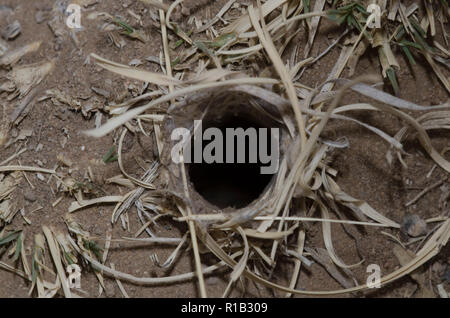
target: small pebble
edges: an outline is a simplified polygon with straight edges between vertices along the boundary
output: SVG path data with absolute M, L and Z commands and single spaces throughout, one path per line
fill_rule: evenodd
M 402 220 L 401 229 L 411 237 L 416 237 L 424 235 L 427 233 L 427 226 L 426 222 L 417 215 L 415 214 L 406 214 Z
M 37 199 L 37 198 L 33 191 L 29 190 L 25 190 L 24 193 L 24 199 L 27 201 L 31 202 L 35 202 Z
M 181 12 L 183 14 L 181 15 L 188 16 L 192 13 L 190 13 L 190 9 L 188 7 L 182 6 Z
M 136 67 L 141 65 L 144 63 L 139 59 L 134 59 L 130 61 L 129 66 L 130 66 Z
M 432 266 L 432 271 L 436 273 L 439 277 L 443 276 L 444 272 L 445 274 L 446 266 L 440 262 L 435 262 Z
M 37 24 L 43 23 L 48 18 L 48 14 L 44 11 L 37 11 L 35 15 L 35 19 Z
M 2 34 L 2 38 L 6 40 L 12 40 L 18 36 L 21 32 L 21 26 L 20 22 L 16 20 L 11 24 L 10 24 L 3 30 Z
M 220 282 L 219 281 L 218 277 L 212 276 L 207 278 L 206 277 L 206 281 L 205 279 L 207 285 L 216 285 Z
M 448 269 L 447 270 L 444 275 L 444 277 L 448 284 L 449 282 L 450 284 L 450 268 Z

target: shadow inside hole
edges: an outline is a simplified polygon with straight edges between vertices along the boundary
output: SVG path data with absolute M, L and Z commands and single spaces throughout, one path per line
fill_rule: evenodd
M 227 154 L 227 150 L 224 145 L 223 152 L 224 163 L 207 163 L 203 159 L 201 163 L 189 163 L 188 168 L 189 178 L 195 189 L 205 200 L 221 209 L 230 207 L 239 209 L 249 205 L 261 195 L 273 177 L 273 174 L 261 174 L 261 167 L 269 165 L 261 162 L 258 154 L 256 163 L 249 163 L 249 138 L 246 138 L 245 147 L 245 163 L 237 163 L 237 143 L 235 138 L 234 147 L 235 163 L 226 163 Z M 248 118 L 248 116 L 235 116 L 231 115 L 218 120 L 203 121 L 202 126 L 202 135 L 205 130 L 211 127 L 218 128 L 222 133 L 224 143 L 222 144 L 226 145 L 226 128 L 242 128 L 246 130 L 249 128 L 255 128 L 257 132 L 262 128 L 267 128 L 268 134 L 267 143 L 268 155 L 272 156 L 271 151 L 271 127 L 266 127 L 262 124 Z M 203 139 L 202 150 L 212 141 Z M 194 139 L 192 136 L 191 143 L 191 153 L 194 153 Z

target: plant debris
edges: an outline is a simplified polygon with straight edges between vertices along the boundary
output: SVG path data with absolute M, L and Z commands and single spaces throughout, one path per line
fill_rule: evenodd
M 430 68 L 430 76 L 449 93 L 447 26 L 449 11 L 447 1 L 423 2 L 423 11 L 417 3 L 375 1 L 382 13 L 379 27 L 373 27 L 367 1 L 316 1 L 258 0 L 246 5 L 234 0 L 227 1 L 217 13 L 204 18 L 188 15 L 190 9 L 179 1 L 170 2 L 141 0 L 147 11 L 137 11 L 125 4 L 127 15 L 98 11 L 99 3 L 94 0 L 78 1 L 90 14 L 85 22 L 96 26 L 98 36 L 110 50 L 105 59 L 97 52 L 84 52 L 84 29 L 68 30 L 64 25 L 66 5 L 59 1 L 48 11 L 38 11 L 35 16 L 36 23 L 47 22 L 54 36 L 54 51 L 62 53 L 71 45 L 71 58 L 79 60 L 93 77 L 92 81 L 75 80 L 86 90 L 74 94 L 67 85 L 37 88 L 55 67 L 58 59 L 27 64 L 21 60 L 29 53 L 49 49 L 39 41 L 20 47 L 0 40 L 0 68 L 4 75 L 0 85 L 0 146 L 17 151 L 0 160 L 0 255 L 4 249 L 22 269 L 0 261 L 0 268 L 15 273 L 30 282 L 29 295 L 77 297 L 84 291 L 69 289 L 66 265 L 89 266 L 99 285 L 99 294 L 110 292 L 104 276 L 112 277 L 125 298 L 132 292 L 122 282 L 151 286 L 195 280 L 201 297 L 207 297 L 213 287 L 204 278 L 224 268 L 230 271 L 221 296 L 229 297 L 244 279 L 285 295 L 339 295 L 370 290 L 369 283 L 356 279 L 366 261 L 355 233 L 368 236 L 381 232 L 384 239 L 397 242 L 391 253 L 400 265 L 380 278 L 382 287 L 409 275 L 418 286 L 410 296 L 421 297 L 449 296 L 442 282 L 432 289 L 421 267 L 440 253 L 450 238 L 450 220 L 447 213 L 441 211 L 428 220 L 402 210 L 403 219 L 351 195 L 339 185 L 339 171 L 333 167 L 333 154 L 350 146 L 348 138 L 334 139 L 327 129 L 335 121 L 355 124 L 378 137 L 390 149 L 385 157 L 392 167 L 397 159 L 403 167 L 417 159 L 403 146 L 408 138 L 418 140 L 426 157 L 440 173 L 450 173 L 447 149 L 437 149 L 429 131 L 450 129 L 450 102 L 429 101 L 424 105 L 403 98 L 403 59 L 411 65 L 424 64 Z M 238 209 L 231 206 L 223 209 L 204 199 L 195 188 L 183 154 L 178 162 L 171 161 L 171 131 L 176 127 L 188 127 L 189 135 L 181 148 L 188 146 L 198 127 L 192 123 L 199 118 L 220 118 L 242 112 L 255 120 L 275 123 L 281 130 L 279 168 L 257 199 Z M 194 270 L 183 274 L 135 275 L 119 269 L 109 249 L 113 243 L 168 245 L 172 251 L 163 258 L 157 253 L 150 253 L 153 269 L 172 269 L 186 249 L 192 252 Z M 30 266 L 25 247 L 33 213 L 45 208 L 33 206 L 39 202 L 33 183 L 49 189 L 54 196 L 49 200 L 52 209 L 65 209 L 65 230 L 42 224 L 33 241 Z M 56 108 L 52 115 L 58 118 L 58 140 L 42 140 L 36 127 L 19 133 L 13 126 L 27 116 L 35 97 L 43 106 Z M 120 226 L 130 237 L 115 237 L 79 220 L 89 208 L 108 215 L 113 226 Z M 342 289 L 310 290 L 299 286 L 307 268 L 310 272 L 319 265 Z M 39 167 L 20 164 L 19 157 L 26 151 L 50 148 L 54 142 L 77 150 L 34 161 Z M 435 188 L 442 190 L 439 206 L 445 208 L 448 196 L 446 176 L 425 189 L 401 207 L 413 210 Z M 123 51 L 133 46 L 137 52 L 154 40 L 148 28 L 157 28 L 161 43 L 160 51 L 148 56 L 123 56 Z M 377 127 L 364 115 L 374 113 L 393 117 L 405 126 L 394 135 L 385 127 Z M 336 223 L 355 241 L 354 258 L 344 257 L 336 241 Z M 84 134 L 74 133 L 65 126 L 68 120 L 59 114 L 67 109 L 83 115 Z M 316 42 L 324 20 L 333 24 L 338 35 L 318 52 Z M 358 66 L 366 54 L 374 54 L 379 74 L 358 76 Z M 276 270 L 286 259 L 294 264 L 284 285 L 278 281 Z M 4 40 L 12 40 L 24 31 L 16 20 L 1 33 Z M 304 74 L 317 69 L 326 75 L 324 81 L 308 86 Z M 322 68 L 321 60 L 332 50 L 337 58 L 329 69 Z M 181 225 L 184 232 L 175 236 L 166 235 L 167 224 Z M 22 181 L 30 189 L 23 192 L 24 206 L 17 206 L 16 196 Z M 111 137 L 109 143 L 99 140 L 93 150 L 84 140 Z M 132 149 L 135 143 L 152 154 L 145 158 Z M 23 229 L 11 228 L 18 212 L 22 217 Z M 37 132 L 40 136 L 30 149 L 26 144 Z M 206 258 L 215 260 L 214 264 L 206 266 Z M 45 169 L 51 159 L 56 166 Z M 118 90 L 111 84 L 121 82 Z

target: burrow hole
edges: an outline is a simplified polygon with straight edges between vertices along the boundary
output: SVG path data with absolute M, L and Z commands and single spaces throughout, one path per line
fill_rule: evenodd
M 237 163 L 237 142 L 234 142 L 234 151 L 235 159 L 233 163 L 212 163 L 206 163 L 204 160 L 200 163 L 189 163 L 188 170 L 190 180 L 196 190 L 205 200 L 221 209 L 228 208 L 234 208 L 239 209 L 247 206 L 255 200 L 259 198 L 274 176 L 274 174 L 261 174 L 261 166 L 267 166 L 267 164 L 262 163 L 258 154 L 256 163 L 249 163 L 249 139 L 246 138 L 245 163 Z M 257 132 L 261 128 L 268 128 L 267 146 L 270 155 L 271 149 L 271 130 L 274 126 L 265 125 L 253 119 L 248 115 L 238 114 L 240 115 L 233 114 L 217 119 L 202 120 L 202 134 L 207 129 L 211 127 L 218 128 L 222 133 L 224 140 L 223 144 L 226 145 L 226 129 L 230 128 L 234 129 L 239 128 L 246 130 L 249 128 L 255 128 Z M 194 151 L 194 139 L 192 136 L 191 141 L 191 151 Z M 203 150 L 210 141 L 203 141 Z M 225 160 L 227 151 L 224 145 L 223 153 Z

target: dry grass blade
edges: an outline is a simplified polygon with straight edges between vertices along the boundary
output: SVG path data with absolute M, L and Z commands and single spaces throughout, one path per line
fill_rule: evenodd
M 54 174 L 57 172 L 54 170 L 37 167 L 23 166 L 17 166 L 11 165 L 9 166 L 0 166 L 0 172 L 6 172 L 19 171 L 38 172 L 50 174 Z
M 119 167 L 124 176 L 125 176 L 131 181 L 137 185 L 143 188 L 148 189 L 155 189 L 155 186 L 151 184 L 157 176 L 158 166 L 157 162 L 153 163 L 149 169 L 148 169 L 143 177 L 143 180 L 139 180 L 133 177 L 126 172 L 123 166 L 122 157 L 122 153 L 123 141 L 125 137 L 128 130 L 125 128 L 121 135 L 119 142 L 118 155 L 118 159 Z M 142 193 L 142 189 L 141 191 L 140 193 Z
M 137 242 L 149 243 L 154 244 L 165 244 L 176 245 L 180 243 L 181 243 L 182 239 L 178 238 L 164 238 L 160 237 L 140 238 L 133 238 L 123 237 L 124 241 Z
M 125 298 L 130 298 L 125 289 L 120 281 L 117 276 L 114 276 L 116 282 L 120 290 Z M 115 270 L 115 267 L 113 263 L 110 264 L 112 270 Z
M 269 231 L 265 232 L 258 232 L 257 230 L 251 229 L 244 229 L 244 232 L 247 237 L 262 239 L 271 240 L 280 240 L 285 238 L 291 235 L 297 227 L 297 225 L 295 225 L 288 230 L 286 231 L 281 231 L 273 232 Z
M 310 28 L 308 36 L 308 41 L 305 49 L 305 53 L 304 54 L 305 58 L 308 57 L 310 51 L 312 47 L 317 30 L 320 22 L 321 16 L 316 16 L 311 19 Z M 320 1 L 315 1 L 314 10 L 312 11 L 316 12 L 319 12 L 323 10 L 325 4 L 325 0 L 318 0 Z
M 275 221 L 279 221 L 283 220 L 286 221 L 309 222 L 325 222 L 341 224 L 349 224 L 369 226 L 382 227 L 392 227 L 396 228 L 400 226 L 396 223 L 387 224 L 381 223 L 365 222 L 346 220 L 333 219 L 319 218 L 305 217 L 287 216 L 283 217 L 271 216 L 257 216 L 251 219 L 254 221 L 271 221 L 270 225 Z M 214 214 L 198 214 L 190 217 L 180 217 L 176 219 L 179 221 L 185 221 L 189 219 L 197 220 L 202 221 L 208 221 L 221 222 L 230 220 L 229 216 Z M 254 233 L 252 229 L 250 233 Z
M 333 246 L 332 240 L 331 227 L 330 222 L 325 222 L 322 224 L 323 236 L 324 242 L 329 255 L 331 260 L 337 265 L 341 268 L 346 269 L 348 269 L 356 267 L 360 265 L 364 262 L 364 260 L 352 265 L 348 265 L 344 264 L 342 260 L 337 256 Z M 325 219 L 329 219 L 329 217 L 328 210 L 322 205 L 320 205 L 323 218 Z M 347 287 L 349 286 L 345 286 L 343 287 Z
M 0 166 L 3 166 L 7 164 L 13 160 L 18 157 L 23 153 L 27 151 L 27 150 L 28 149 L 24 148 L 22 149 L 2 162 L 1 161 Z
M 159 0 L 139 0 L 142 2 L 151 6 L 155 7 L 164 11 L 168 11 L 170 6 L 166 4 Z
M 268 33 L 263 31 L 258 21 L 255 10 L 253 6 L 249 6 L 248 10 L 250 19 L 252 24 L 255 29 L 262 44 L 268 54 L 284 85 L 287 91 L 288 96 L 296 118 L 301 140 L 302 147 L 306 141 L 306 135 L 304 122 L 300 111 L 300 107 L 298 99 L 292 80 L 281 59 Z
M 37 41 L 32 43 L 16 49 L 11 51 L 7 51 L 0 59 L 0 66 L 4 66 L 2 67 L 14 65 L 17 62 L 25 55 L 34 52 L 38 50 L 42 43 L 41 41 Z
M 112 72 L 131 78 L 151 83 L 158 85 L 170 85 L 179 84 L 179 81 L 173 78 L 166 75 L 141 70 L 125 65 L 113 62 L 103 58 L 93 53 L 90 55 L 95 59 L 97 64 L 103 68 Z
M 166 269 L 170 267 L 176 259 L 179 254 L 181 249 L 186 242 L 187 241 L 188 233 L 186 233 L 181 240 L 178 245 L 174 250 L 169 256 L 163 264 L 160 264 L 156 255 L 155 253 L 153 259 L 155 263 L 158 267 L 160 267 Z
M 242 79 L 226 80 L 219 82 L 210 83 L 193 85 L 189 87 L 176 90 L 174 92 L 161 97 L 143 106 L 130 110 L 123 114 L 110 120 L 105 124 L 97 129 L 90 130 L 85 132 L 86 135 L 99 138 L 105 135 L 153 107 L 171 100 L 178 97 L 187 95 L 193 92 L 198 92 L 204 90 L 212 89 L 225 86 L 235 86 L 245 84 L 275 84 L 279 82 L 273 79 L 265 78 L 240 78 Z
M 234 268 L 229 282 L 225 291 L 224 290 L 223 298 L 227 297 L 233 285 L 241 276 L 245 269 L 246 268 L 249 255 L 249 246 L 246 235 L 245 231 L 240 227 L 237 227 L 236 229 L 243 239 L 244 243 L 244 248 L 243 255 L 237 264 Z
M 297 259 L 296 257 L 294 270 L 292 275 L 289 287 L 291 289 L 295 289 L 298 279 L 300 271 L 301 265 L 301 261 L 298 257 Z M 301 230 L 298 232 L 297 247 L 296 252 L 301 256 L 302 256 L 304 248 L 305 240 L 305 231 Z M 292 293 L 286 293 L 286 297 L 288 298 L 292 296 Z
M 222 31 L 225 33 L 230 33 L 235 32 L 239 34 L 247 31 L 251 28 L 252 24 L 250 19 L 249 14 L 244 15 L 234 22 L 228 26 Z M 274 10 L 282 6 L 288 0 L 270 0 L 265 2 L 262 6 L 261 10 L 264 18 Z
M 385 104 L 393 106 L 402 109 L 414 111 L 429 111 L 443 109 L 450 109 L 450 104 L 448 103 L 440 105 L 430 106 L 422 106 L 402 99 L 398 97 L 394 96 L 363 83 L 357 83 L 351 87 L 351 89 L 365 96 L 367 96 Z M 348 83 L 350 80 L 340 79 L 339 78 L 338 82 L 343 83 Z
M 123 202 L 124 198 L 124 196 L 107 196 L 105 197 L 97 198 L 89 200 L 84 200 L 80 202 L 76 201 L 71 204 L 69 208 L 69 213 L 71 213 L 83 208 L 103 203 L 110 203 Z
M 194 279 L 197 273 L 193 272 L 183 274 L 166 277 L 138 277 L 115 270 L 102 264 L 90 256 L 85 252 L 80 249 L 80 248 L 73 240 L 70 236 L 67 236 L 67 239 L 74 249 L 83 256 L 83 258 L 97 268 L 110 276 L 117 277 L 122 280 L 130 282 L 141 285 L 161 285 L 178 283 L 188 281 Z M 219 262 L 218 264 L 207 267 L 202 270 L 202 273 L 205 275 L 212 273 L 216 271 L 224 266 L 224 262 Z M 232 254 L 231 259 L 238 257 L 242 253 L 238 253 Z
M 192 245 L 193 245 L 194 257 L 196 268 L 197 277 L 199 281 L 200 291 L 202 298 L 206 298 L 207 296 L 201 264 L 200 256 L 198 247 L 196 227 L 193 220 L 188 220 L 189 232 L 190 232 Z M 181 159 L 181 163 L 180 163 L 183 186 L 185 192 L 185 196 L 189 199 L 190 195 L 189 194 L 189 189 L 187 183 L 187 179 L 186 174 L 183 154 L 180 154 Z M 188 213 L 182 213 L 188 216 L 192 215 L 191 207 L 188 204 L 186 207 Z M 180 211 L 184 211 L 181 208 Z
M 70 298 L 73 296 L 70 290 L 68 281 L 65 273 L 66 273 L 62 265 L 60 251 L 57 244 L 53 234 L 51 230 L 48 227 L 44 226 L 42 228 L 49 247 L 50 253 L 52 257 L 54 263 L 57 270 L 59 280 L 63 289 L 65 297 Z

